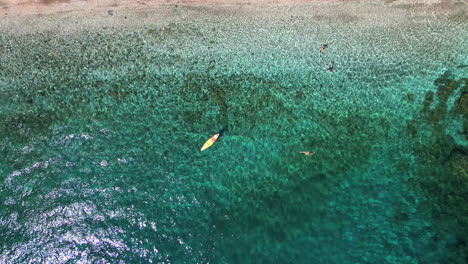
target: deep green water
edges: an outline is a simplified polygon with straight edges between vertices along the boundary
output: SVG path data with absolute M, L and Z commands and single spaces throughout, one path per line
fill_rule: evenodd
M 320 17 L 286 20 L 280 15 L 274 23 L 266 19 L 241 18 L 241 27 L 232 13 L 231 22 L 219 20 L 219 13 L 201 12 L 192 18 L 131 27 L 119 26 L 69 32 L 42 30 L 14 34 L 6 30 L 0 36 L 0 210 L 0 263 L 436 263 L 468 263 L 468 120 L 468 50 L 466 17 L 413 19 L 406 27 L 390 23 L 383 26 L 369 26 L 345 16 L 343 21 L 331 22 Z M 207 152 L 198 151 L 205 141 L 223 127 L 229 129 Z M 324 54 L 318 54 L 318 47 L 329 38 L 336 40 Z M 334 61 L 336 73 L 329 73 L 325 70 L 329 60 Z M 323 29 L 308 27 L 309 19 L 317 21 Z M 312 150 L 317 154 L 307 158 L 298 151 Z

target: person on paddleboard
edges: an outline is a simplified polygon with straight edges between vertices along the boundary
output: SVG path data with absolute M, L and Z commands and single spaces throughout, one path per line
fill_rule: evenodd
M 223 128 L 216 134 L 206 141 L 204 145 L 202 146 L 201 151 L 203 151 L 212 146 L 217 140 L 224 132 L 226 129 L 227 128 Z

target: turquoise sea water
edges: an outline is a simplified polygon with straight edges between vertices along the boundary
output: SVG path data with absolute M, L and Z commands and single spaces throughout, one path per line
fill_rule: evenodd
M 418 6 L 376 7 L 378 19 L 351 12 L 360 5 L 311 7 L 271 7 L 261 11 L 249 8 L 170 7 L 138 12 L 133 16 L 116 12 L 100 25 L 90 26 L 76 18 L 56 15 L 13 21 L 3 20 L 0 38 L 0 263 L 466 263 L 468 259 L 468 148 L 467 139 L 468 85 L 468 23 L 462 5 L 449 9 Z M 226 132 L 208 151 L 198 151 L 205 141 L 225 126 Z M 332 42 L 323 55 L 317 49 L 326 42 Z M 334 63 L 335 73 L 325 71 L 330 60 Z M 298 151 L 317 152 L 308 158 Z M 50 26 L 25 28 L 43 22 Z M 11 27 L 22 28 L 17 33 Z

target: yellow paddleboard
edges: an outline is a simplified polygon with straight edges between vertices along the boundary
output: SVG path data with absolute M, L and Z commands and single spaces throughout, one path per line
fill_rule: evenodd
M 205 142 L 206 143 L 202 146 L 201 151 L 203 151 L 208 148 L 215 143 L 218 138 L 220 135 L 220 133 L 217 133 L 217 134 L 213 136 Z

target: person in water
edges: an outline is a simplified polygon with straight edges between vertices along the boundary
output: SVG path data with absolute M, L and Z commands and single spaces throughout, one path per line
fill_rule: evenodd
M 328 72 L 333 72 L 333 64 L 330 60 L 330 62 L 328 66 Z
M 305 151 L 301 151 L 303 152 L 298 152 L 307 156 L 314 155 L 315 153 L 316 152 Z
M 327 47 L 328 49 L 328 45 L 332 43 L 331 42 L 329 43 L 323 44 L 320 48 L 320 52 L 323 53 L 324 52 Z
M 328 44 L 323 44 L 320 48 L 320 52 L 323 53 L 328 46 Z

